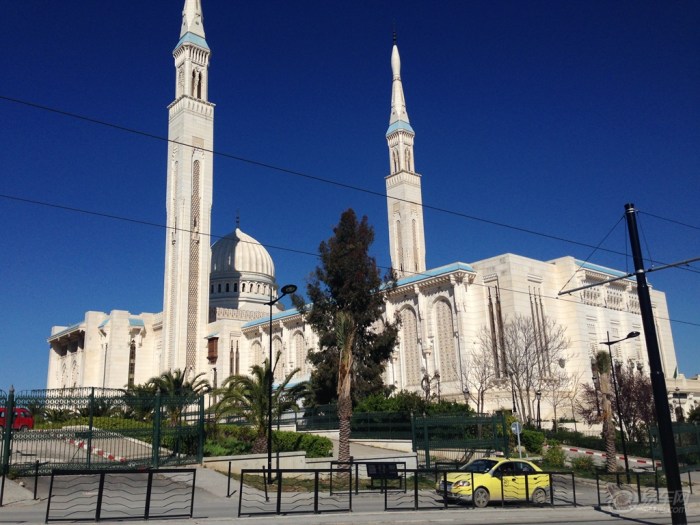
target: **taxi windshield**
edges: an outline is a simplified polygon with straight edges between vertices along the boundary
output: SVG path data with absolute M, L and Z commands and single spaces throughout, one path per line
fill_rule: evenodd
M 491 470 L 498 462 L 494 460 L 483 459 L 479 459 L 462 466 L 459 470 L 463 472 L 485 473 Z

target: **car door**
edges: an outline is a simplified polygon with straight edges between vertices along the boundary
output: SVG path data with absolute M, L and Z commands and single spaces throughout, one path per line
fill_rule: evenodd
M 490 490 L 492 500 L 506 500 L 514 498 L 513 497 L 512 491 L 513 489 L 514 465 L 512 461 L 505 461 L 496 467 L 493 472 L 493 481 Z
M 531 497 L 535 488 L 543 486 L 547 482 L 543 481 L 548 477 L 545 474 L 539 473 L 533 466 L 528 463 L 520 461 L 516 461 L 514 464 L 514 476 L 513 483 L 516 490 L 518 499 L 527 499 Z

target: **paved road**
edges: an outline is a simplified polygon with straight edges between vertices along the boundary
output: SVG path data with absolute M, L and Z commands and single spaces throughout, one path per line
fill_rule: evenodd
M 311 525 L 318 524 L 341 525 L 386 524 L 407 525 L 415 523 L 438 523 L 442 525 L 477 523 L 512 524 L 549 523 L 562 523 L 589 524 L 623 522 L 650 524 L 665 524 L 670 522 L 668 506 L 663 504 L 638 506 L 626 512 L 598 511 L 591 506 L 543 508 L 492 507 L 485 509 L 475 509 L 468 507 L 441 509 L 436 506 L 433 510 L 411 510 L 388 512 L 383 511 L 383 497 L 376 493 L 353 496 L 353 512 L 324 513 L 319 515 L 307 514 L 291 514 L 283 516 L 236 517 L 238 508 L 238 493 L 231 498 L 226 497 L 226 476 L 208 469 L 198 467 L 193 520 L 184 519 L 166 520 L 172 524 L 192 524 L 212 525 L 279 522 L 288 525 Z M 8 480 L 6 484 L 6 499 L 16 501 L 0 509 L 0 524 L 18 523 L 30 525 L 44 523 L 47 501 L 31 501 L 31 493 Z M 689 523 L 700 523 L 700 496 L 697 503 L 690 494 L 688 505 Z M 118 523 L 103 520 L 101 523 Z M 434 497 L 426 493 L 427 498 Z
M 305 513 L 280 516 L 258 516 L 237 518 L 239 493 L 230 498 L 226 497 L 227 477 L 213 470 L 199 467 L 197 471 L 194 511 L 194 518 L 167 520 L 168 524 L 211 525 L 278 522 L 290 525 L 342 525 L 387 524 L 406 525 L 432 523 L 443 525 L 477 523 L 511 524 L 550 523 L 592 524 L 622 522 L 649 524 L 670 524 L 668 505 L 652 503 L 645 505 L 638 505 L 626 512 L 615 513 L 608 506 L 602 512 L 592 506 L 598 502 L 595 484 L 576 481 L 576 494 L 578 507 L 570 506 L 572 487 L 564 477 L 555 482 L 555 499 L 558 504 L 568 503 L 566 506 L 536 508 L 495 505 L 486 509 L 475 509 L 466 506 L 444 509 L 429 489 L 420 493 L 421 506 L 432 507 L 432 510 L 398 510 L 391 512 L 384 511 L 384 497 L 376 492 L 354 496 L 352 504 L 353 512 L 342 511 L 317 515 Z M 32 493 L 7 480 L 5 490 L 5 507 L 0 508 L 0 524 L 18 523 L 30 525 L 44 523 L 49 478 L 40 478 L 39 489 L 40 501 L 32 501 Z M 355 457 L 362 458 L 396 456 L 396 452 L 366 447 L 352 450 Z M 688 501 L 689 523 L 700 523 L 700 496 L 690 495 Z M 390 506 L 413 509 L 410 490 L 408 495 L 397 493 L 391 494 Z M 119 523 L 104 520 L 100 523 Z

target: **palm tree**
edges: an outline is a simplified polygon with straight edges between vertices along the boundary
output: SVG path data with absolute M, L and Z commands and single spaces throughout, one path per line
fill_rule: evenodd
M 123 398 L 124 402 L 124 413 L 126 417 L 140 421 L 148 421 L 152 420 L 155 407 L 155 401 L 154 397 L 156 392 L 156 387 L 152 384 L 152 380 L 147 383 L 142 385 L 139 384 L 130 386 L 123 390 L 124 394 Z
M 216 419 L 229 416 L 243 416 L 255 431 L 255 438 L 252 449 L 252 453 L 264 453 L 267 449 L 267 430 L 269 426 L 268 413 L 269 379 L 271 372 L 267 358 L 262 365 L 256 365 L 252 366 L 250 375 L 235 375 L 229 376 L 215 394 L 219 400 L 211 409 L 215 414 Z M 299 401 L 308 394 L 308 385 L 306 381 L 289 386 L 292 379 L 299 372 L 298 368 L 291 371 L 273 391 L 272 396 L 272 404 L 273 412 L 279 417 L 283 411 L 291 410 L 297 410 Z
M 615 440 L 615 428 L 613 420 L 612 403 L 612 397 L 613 393 L 611 379 L 611 364 L 609 356 L 606 351 L 599 351 L 596 357 L 595 364 L 599 379 L 599 383 L 602 396 L 601 411 L 601 415 L 603 422 L 603 437 L 605 442 L 606 456 L 606 470 L 609 472 L 617 472 L 617 466 Z
M 339 445 L 338 462 L 346 462 L 350 461 L 350 443 L 352 408 L 352 373 L 354 361 L 353 350 L 356 332 L 354 321 L 351 315 L 341 310 L 336 316 L 335 333 L 340 354 L 339 358 L 337 391 L 338 397 L 339 437 Z
M 161 396 L 163 406 L 165 406 L 169 416 L 171 427 L 176 425 L 185 407 L 195 398 L 211 390 L 208 380 L 204 378 L 205 373 L 200 373 L 193 376 L 192 379 L 188 379 L 188 374 L 180 369 L 175 369 L 163 373 L 159 376 L 151 378 L 147 384 L 152 386 Z

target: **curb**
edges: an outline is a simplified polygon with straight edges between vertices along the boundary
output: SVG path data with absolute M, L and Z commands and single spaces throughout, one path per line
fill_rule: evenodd
M 590 455 L 605 458 L 607 457 L 607 453 L 603 452 L 586 449 L 571 447 L 560 446 L 561 449 L 567 451 L 575 453 Z M 635 458 L 628 456 L 627 458 L 628 462 L 633 463 L 643 464 L 650 465 L 655 465 L 661 468 L 661 461 L 655 461 L 655 462 L 650 459 L 642 458 Z M 616 460 L 624 461 L 625 457 L 622 455 L 616 455 Z
M 96 456 L 101 457 L 110 461 L 113 461 L 121 463 L 128 463 L 128 458 L 121 456 L 117 456 L 113 454 L 102 449 L 97 448 L 93 448 L 89 453 Z M 87 445 L 86 441 L 81 440 L 77 440 L 73 438 L 67 439 L 67 443 L 76 447 L 79 449 L 85 449 Z

